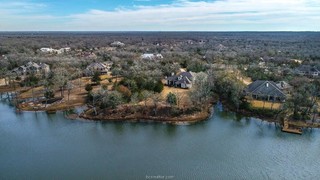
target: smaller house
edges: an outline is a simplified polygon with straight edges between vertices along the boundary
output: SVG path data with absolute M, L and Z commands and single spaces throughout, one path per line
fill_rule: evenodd
M 192 88 L 192 84 L 194 80 L 194 77 L 191 72 L 182 72 L 176 75 L 173 74 L 172 76 L 166 78 L 165 80 L 166 80 L 165 84 L 168 86 L 170 86 L 182 88 L 186 89 L 188 88 Z
M 296 74 L 304 76 L 317 77 L 319 77 L 320 75 L 320 70 L 316 67 L 315 67 L 308 65 L 303 65 L 295 69 Z
M 149 53 L 141 55 L 141 59 L 146 60 L 156 60 L 163 59 L 163 58 L 162 54 L 150 54 Z
M 286 95 L 278 86 L 275 82 L 271 81 L 268 81 L 258 80 L 248 85 L 248 87 L 244 90 L 246 95 L 253 98 L 254 99 L 268 101 L 278 101 L 282 102 L 285 101 L 286 97 Z
M 87 67 L 85 71 L 85 74 L 88 76 L 92 75 L 96 72 L 99 72 L 101 74 L 105 74 L 109 72 L 113 64 L 112 62 L 103 62 L 105 63 L 99 62 L 94 62 L 96 63 L 92 63 L 88 66 Z
M 285 81 L 280 81 L 276 83 L 277 87 L 285 93 L 288 94 L 290 94 L 293 88 L 290 84 Z

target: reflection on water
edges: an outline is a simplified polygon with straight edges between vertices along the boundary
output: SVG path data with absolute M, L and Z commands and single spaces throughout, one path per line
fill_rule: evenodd
M 9 106 L 4 102 L 0 102 L 0 160 L 0 179 L 47 179 L 48 177 L 58 179 L 145 179 L 145 175 L 173 175 L 177 179 L 313 179 L 320 176 L 318 169 L 320 162 L 315 158 L 320 156 L 319 130 L 304 130 L 303 136 L 282 133 L 280 128 L 273 124 L 252 118 L 243 117 L 231 112 L 220 111 L 218 108 L 209 120 L 186 126 L 179 126 L 157 123 L 124 123 L 114 122 L 110 123 L 104 122 L 68 120 L 64 118 L 65 114 L 61 112 L 54 114 L 49 114 L 41 112 L 31 112 L 15 113 L 14 108 Z

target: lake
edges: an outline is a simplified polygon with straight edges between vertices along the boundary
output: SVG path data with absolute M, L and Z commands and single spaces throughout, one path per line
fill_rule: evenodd
M 14 108 L 9 106 L 4 102 L 0 102 L 0 179 L 136 179 L 256 179 L 320 179 L 320 134 L 320 130 L 304 131 L 303 135 L 286 134 L 272 124 L 251 118 L 242 118 L 232 113 L 215 111 L 214 115 L 209 120 L 192 125 L 184 126 L 176 126 L 164 124 L 144 123 L 113 123 L 86 121 L 70 120 L 64 118 L 64 113 L 48 114 L 41 112 L 26 112 L 17 114 Z

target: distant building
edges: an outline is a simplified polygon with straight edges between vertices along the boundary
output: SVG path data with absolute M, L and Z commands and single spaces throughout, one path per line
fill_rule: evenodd
M 52 48 L 41 48 L 40 51 L 46 53 L 50 53 L 54 51 L 54 49 Z
M 258 80 L 248 85 L 249 86 L 245 89 L 245 93 L 246 95 L 258 100 L 271 101 L 281 101 L 279 102 L 285 101 L 286 97 L 286 95 L 279 87 L 275 82 L 271 81 L 268 81 Z M 281 83 L 280 86 L 281 88 Z
M 77 56 L 90 59 L 97 59 L 97 55 L 95 53 L 91 52 L 80 52 L 76 54 Z
M 173 75 L 169 77 L 165 78 L 166 82 L 165 84 L 168 86 L 170 86 L 182 88 L 192 88 L 193 80 L 194 82 L 194 77 L 191 72 L 182 72 L 176 75 Z
M 320 75 L 320 70 L 316 67 L 315 67 L 308 65 L 301 65 L 301 66 L 295 69 L 295 73 L 299 75 L 313 77 L 319 77 Z
M 295 59 L 291 59 L 290 61 L 300 64 L 304 63 L 303 62 L 303 60 Z
M 90 76 L 94 74 L 95 72 L 99 72 L 101 74 L 105 74 L 109 72 L 113 64 L 112 62 L 95 62 L 97 63 L 92 63 L 88 66 L 87 67 L 85 70 L 85 75 Z
M 121 47 L 125 46 L 125 44 L 119 41 L 116 41 L 110 44 L 112 47 Z
M 3 55 L 1 55 L 0 58 L 0 60 L 7 60 L 7 56 Z
M 66 47 L 66 48 L 55 49 L 51 48 L 41 48 L 40 51 L 44 53 L 54 53 L 59 54 L 71 51 L 71 48 L 70 47 Z
M 33 74 L 46 73 L 46 74 L 50 72 L 50 66 L 44 63 L 39 63 L 39 64 L 30 61 L 26 64 L 17 68 L 16 68 L 11 71 L 19 76 L 22 75 Z
M 146 60 L 154 60 L 163 59 L 163 58 L 162 54 L 151 54 L 147 53 L 142 55 L 141 54 L 141 59 Z

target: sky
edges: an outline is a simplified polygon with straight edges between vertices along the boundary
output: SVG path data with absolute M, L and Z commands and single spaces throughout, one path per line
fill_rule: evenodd
M 320 0 L 200 0 L 95 0 L 0 0 L 0 31 L 320 31 Z

